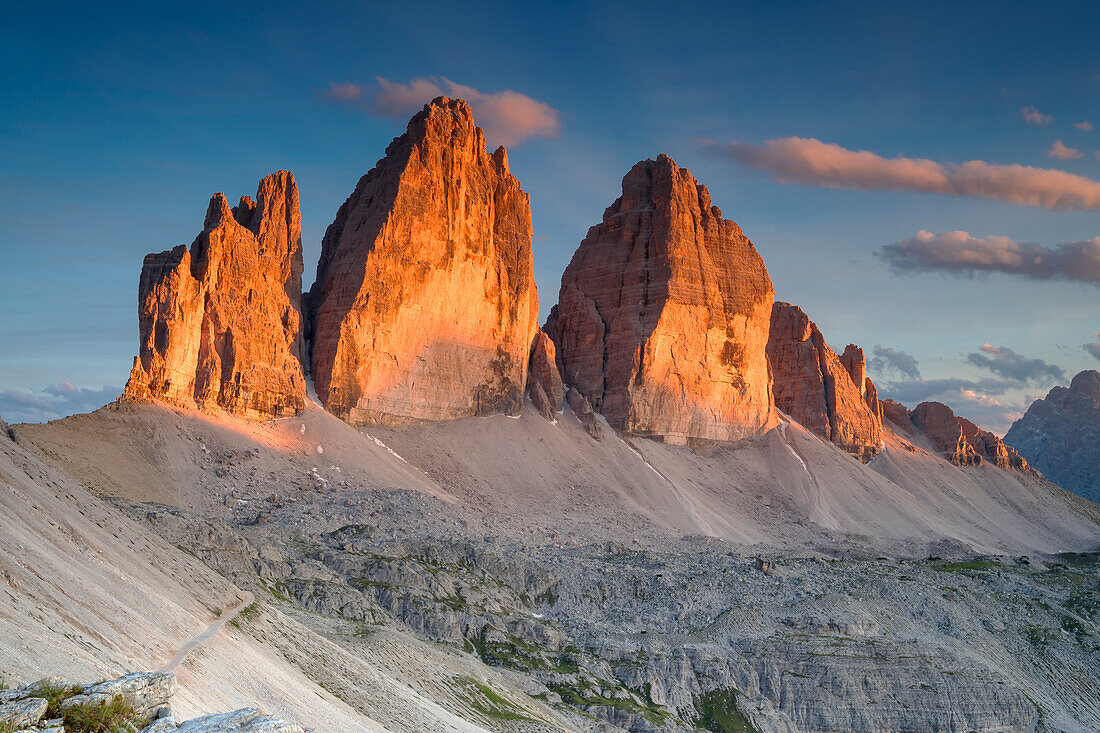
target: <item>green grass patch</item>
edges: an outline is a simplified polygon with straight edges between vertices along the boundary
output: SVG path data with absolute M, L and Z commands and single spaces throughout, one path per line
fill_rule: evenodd
M 481 682 L 473 678 L 467 677 L 462 679 L 464 690 L 462 697 L 467 704 L 479 713 L 491 719 L 500 720 L 519 720 L 533 722 L 540 722 Z
M 241 628 L 241 624 L 249 621 L 255 618 L 260 612 L 259 606 L 257 602 L 253 602 L 241 610 L 234 618 L 229 621 L 229 624 L 235 628 Z
M 699 715 L 695 723 L 698 729 L 720 733 L 760 733 L 749 720 L 741 714 L 736 706 L 737 690 L 715 690 L 700 697 L 696 704 Z
M 130 733 L 134 730 L 140 730 L 148 724 L 147 720 L 137 714 L 134 709 L 120 698 L 105 703 L 74 706 L 63 710 L 64 727 L 67 733 Z
M 608 698 L 604 696 L 597 690 L 586 686 L 578 687 L 559 684 L 548 684 L 549 688 L 560 696 L 563 702 L 580 710 L 592 707 L 611 707 L 641 716 L 651 723 L 659 725 L 665 723 L 669 716 L 649 700 L 643 703 L 631 696 L 623 699 Z M 614 683 L 601 680 L 601 687 L 607 688 L 622 687 Z
M 48 707 L 44 718 L 51 719 L 62 717 L 61 703 L 67 699 L 83 692 L 83 688 L 78 686 L 68 687 L 57 687 L 52 685 L 46 684 L 32 695 L 36 697 L 47 699 Z

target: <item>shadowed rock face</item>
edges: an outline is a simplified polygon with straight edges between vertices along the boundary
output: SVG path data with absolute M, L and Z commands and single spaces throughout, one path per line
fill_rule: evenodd
M 948 406 L 938 402 L 923 402 L 908 414 L 910 423 L 930 440 L 946 459 L 957 465 L 980 465 L 986 461 L 1001 468 L 1025 472 L 1032 471 L 1026 460 L 994 434 L 983 430 L 967 419 L 956 416 Z
M 564 272 L 558 302 L 544 327 L 555 343 L 564 381 L 585 397 L 616 431 L 681 443 L 688 439 L 733 440 L 760 433 L 776 423 L 765 349 L 774 292 L 762 259 L 736 224 L 721 217 L 706 188 L 667 156 L 638 163 L 623 179 L 622 196 L 605 211 L 602 223 L 591 228 Z
M 412 118 L 405 134 L 395 139 L 375 168 L 363 176 L 324 235 L 317 279 L 309 296 L 312 373 L 320 399 L 331 412 L 352 423 L 441 420 L 500 413 L 518 414 L 523 408 L 529 350 L 537 328 L 537 294 L 533 276 L 529 198 L 509 171 L 504 147 L 491 154 L 466 102 L 440 97 Z
M 301 292 L 302 261 L 298 191 L 292 174 L 283 170 L 261 180 L 254 203 L 247 195 L 232 210 L 221 192 L 211 198 L 203 231 L 191 245 L 145 256 L 139 286 L 140 351 L 121 399 L 129 401 L 160 400 L 186 407 L 219 407 L 232 414 L 258 420 L 299 414 L 304 407 L 305 383 L 302 365 Z
M 1100 371 L 1086 370 L 1076 375 L 1068 389 L 1060 386 L 1052 388 L 1045 398 L 1035 401 L 1023 416 L 1013 424 L 1005 437 L 1005 443 L 1013 447 L 1047 477 L 1069 490 L 1096 501 L 1100 500 Z
M 562 409 L 564 397 L 564 389 L 556 361 L 556 350 L 553 342 L 541 328 L 536 334 L 532 344 L 527 381 L 528 394 L 537 410 L 546 418 L 552 420 L 556 418 L 556 413 Z
M 772 311 L 770 336 L 767 351 L 772 367 L 776 405 L 809 430 L 844 449 L 862 461 L 869 461 L 880 449 L 881 414 L 876 391 L 865 375 L 866 369 L 862 349 L 849 344 L 842 359 L 829 347 L 817 327 L 799 307 L 777 301 Z

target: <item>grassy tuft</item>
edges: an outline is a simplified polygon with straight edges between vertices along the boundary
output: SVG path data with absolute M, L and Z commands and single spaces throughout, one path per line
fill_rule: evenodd
M 63 710 L 64 726 L 67 733 L 134 733 L 146 726 L 148 722 L 139 716 L 132 707 L 120 698 L 116 698 L 109 702 L 74 706 Z

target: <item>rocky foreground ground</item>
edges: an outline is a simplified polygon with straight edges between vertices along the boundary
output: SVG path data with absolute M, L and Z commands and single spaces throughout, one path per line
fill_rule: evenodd
M 244 709 L 181 721 L 168 703 L 179 687 L 172 673 L 147 673 L 135 672 L 116 679 L 84 686 L 59 677 L 50 677 L 18 687 L 0 689 L 0 730 L 4 733 L 196 733 L 306 733 L 303 728 L 263 714 L 257 709 Z
M 945 546 L 951 557 L 898 558 L 851 550 L 757 555 L 710 537 L 672 537 L 662 549 L 607 541 L 570 546 L 502 535 L 452 506 L 406 492 L 355 494 L 337 492 L 319 501 L 305 500 L 283 507 L 257 523 L 225 523 L 164 506 L 126 502 L 122 508 L 258 596 L 245 628 L 262 635 L 264 613 L 277 608 L 350 651 L 387 629 L 399 628 L 505 671 L 517 686 L 582 730 L 724 730 L 714 720 L 739 720 L 744 730 L 807 731 L 872 730 L 1090 730 L 1100 718 L 1100 554 L 1070 554 L 1046 558 L 969 556 Z M 558 727 L 531 710 L 470 687 L 477 722 L 498 729 L 517 729 L 510 721 L 524 721 L 540 730 Z M 311 527 L 311 516 L 358 511 L 363 521 L 322 532 Z M 359 693 L 338 670 L 317 669 L 322 684 L 353 702 Z

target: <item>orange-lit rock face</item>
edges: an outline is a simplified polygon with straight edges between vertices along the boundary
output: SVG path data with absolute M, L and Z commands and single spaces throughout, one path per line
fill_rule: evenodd
M 985 460 L 1003 469 L 1033 472 L 1026 460 L 994 434 L 979 428 L 969 420 L 955 415 L 949 407 L 939 402 L 925 402 L 920 404 L 909 413 L 912 424 L 925 435 L 946 459 L 957 465 L 981 465 Z
M 866 375 L 866 359 L 863 349 L 853 344 L 848 344 L 840 357 L 840 361 L 849 374 L 853 382 L 859 390 L 867 405 L 880 424 L 883 418 L 883 410 L 878 397 L 877 389 L 872 381 Z
M 204 228 L 189 249 L 184 245 L 145 257 L 139 287 L 140 348 L 122 400 L 161 400 L 187 407 L 219 407 L 232 414 L 255 420 L 300 414 L 304 406 L 305 384 L 302 365 L 301 292 L 302 260 L 298 192 L 292 174 L 283 170 L 260 181 L 255 202 L 246 196 L 231 210 L 223 194 L 215 194 L 209 205 Z
M 909 418 L 909 410 L 903 404 L 891 399 L 883 399 L 879 403 L 883 413 L 883 417 L 891 422 L 898 427 L 906 431 L 911 431 L 913 427 Z
M 564 382 L 577 390 L 619 431 L 681 443 L 688 439 L 731 440 L 757 434 L 776 423 L 765 350 L 774 291 L 760 255 L 734 222 L 723 219 L 718 207 L 712 207 L 708 190 L 665 155 L 639 163 L 624 177 L 621 197 L 605 211 L 602 223 L 591 228 L 563 275 L 559 299 L 546 325 L 555 343 Z
M 361 179 L 324 236 L 316 283 L 310 293 L 312 372 L 320 399 L 330 411 L 352 423 L 458 419 L 466 416 L 522 412 L 529 350 L 537 327 L 537 294 L 533 276 L 529 198 L 509 171 L 505 149 L 487 155 L 484 138 L 465 101 L 438 98 L 410 120 L 406 133 L 392 142 L 384 159 Z
M 777 407 L 811 431 L 837 445 L 863 461 L 869 460 L 879 451 L 881 426 L 877 395 L 872 386 L 873 406 L 866 398 L 868 392 L 862 350 L 853 346 L 846 350 L 844 361 L 829 347 L 817 327 L 799 307 L 778 301 L 772 310 L 770 338 L 767 351 L 771 363 L 774 382 L 773 388 Z

